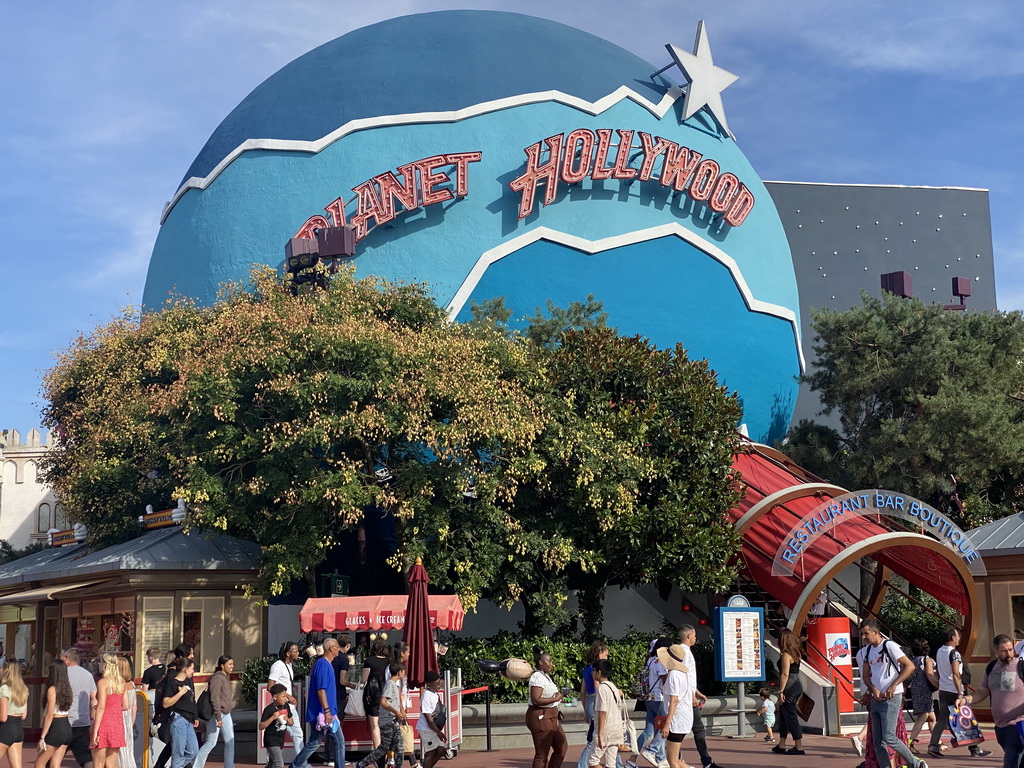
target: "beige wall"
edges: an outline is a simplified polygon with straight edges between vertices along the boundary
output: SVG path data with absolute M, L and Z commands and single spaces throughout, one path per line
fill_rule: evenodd
M 197 642 L 196 663 L 197 673 L 205 675 L 213 672 L 219 655 L 230 655 L 235 659 L 237 668 L 241 668 L 247 659 L 261 655 L 265 624 L 265 607 L 229 590 L 179 590 L 172 592 L 149 591 L 140 593 L 136 600 L 136 655 L 142 660 L 147 648 L 156 646 L 165 652 L 184 640 L 187 614 L 200 616 L 199 635 L 195 638 Z

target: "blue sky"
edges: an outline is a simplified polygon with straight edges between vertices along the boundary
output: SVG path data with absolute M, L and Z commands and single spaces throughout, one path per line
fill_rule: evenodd
M 513 10 L 572 24 L 614 42 L 659 66 L 669 63 L 665 43 L 691 49 L 698 19 L 706 20 L 716 63 L 741 77 L 722 97 L 737 142 L 764 179 L 780 180 L 976 187 L 989 188 L 999 308 L 1024 309 L 1024 212 L 1019 204 L 1024 175 L 1024 5 L 1017 0 L 949 1 L 723 0 L 708 2 L 669 0 L 525 0 L 500 2 L 267 0 L 159 3 L 54 1 L 7 3 L 0 38 L 0 283 L 3 305 L 0 328 L 0 427 L 27 430 L 39 424 L 39 381 L 57 349 L 140 298 L 162 207 L 213 129 L 249 91 L 295 57 L 348 31 L 392 16 L 449 8 Z

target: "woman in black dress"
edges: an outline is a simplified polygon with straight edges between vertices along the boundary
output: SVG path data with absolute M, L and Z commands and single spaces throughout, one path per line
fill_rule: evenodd
M 371 739 L 375 749 L 380 743 L 380 731 L 378 721 L 381 697 L 388 677 L 388 670 L 390 663 L 390 651 L 385 638 L 379 636 L 374 639 L 370 648 L 370 655 L 366 662 L 361 675 L 361 681 L 364 685 L 363 694 L 364 708 L 371 734 Z
M 800 666 L 802 661 L 802 644 L 798 636 L 788 628 L 783 628 L 779 634 L 780 657 L 780 674 L 779 687 L 780 717 L 778 722 L 779 744 L 772 748 L 772 752 L 803 756 L 802 731 L 797 710 L 797 703 L 802 693 L 802 686 L 799 675 Z M 786 740 L 791 736 L 795 745 L 789 749 L 785 748 Z

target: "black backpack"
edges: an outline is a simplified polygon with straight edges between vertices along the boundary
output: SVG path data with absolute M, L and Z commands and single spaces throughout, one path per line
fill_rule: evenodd
M 1024 682 L 1024 657 L 1019 657 L 1017 661 L 1017 673 L 1022 682 Z M 985 681 L 987 682 L 989 677 L 997 662 L 997 660 L 992 660 L 986 665 L 985 672 Z
M 197 704 L 197 711 L 199 720 L 208 721 L 214 717 L 214 712 L 210 695 L 210 687 L 208 686 L 199 697 Z

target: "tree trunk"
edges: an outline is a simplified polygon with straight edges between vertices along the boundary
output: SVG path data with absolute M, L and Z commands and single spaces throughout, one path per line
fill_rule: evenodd
M 306 566 L 303 571 L 303 575 L 308 597 L 313 598 L 318 597 L 315 575 L 315 569 Z
M 579 591 L 577 596 L 583 636 L 584 641 L 589 642 L 604 637 L 603 626 L 603 606 L 607 585 L 604 579 L 599 575 L 588 575 L 585 584 Z
M 522 602 L 524 610 L 524 619 L 518 623 L 523 636 L 529 638 L 537 637 L 543 635 L 544 629 L 543 621 L 540 616 L 539 606 L 526 597 Z

